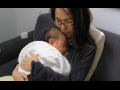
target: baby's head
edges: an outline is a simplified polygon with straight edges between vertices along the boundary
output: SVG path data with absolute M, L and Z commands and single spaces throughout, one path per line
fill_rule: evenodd
M 51 45 L 57 49 L 63 54 L 65 53 L 66 49 L 67 40 L 66 36 L 62 33 L 60 29 L 56 27 L 52 27 L 54 28 L 50 28 L 50 30 L 46 33 L 45 40 L 47 42 Z

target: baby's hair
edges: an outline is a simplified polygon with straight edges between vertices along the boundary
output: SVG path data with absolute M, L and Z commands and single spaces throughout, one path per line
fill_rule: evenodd
M 49 40 L 53 38 L 53 39 L 58 40 L 59 40 L 61 33 L 62 33 L 60 29 L 56 27 L 51 27 L 53 28 L 49 28 L 48 32 L 47 32 L 45 37 L 45 41 L 49 43 Z

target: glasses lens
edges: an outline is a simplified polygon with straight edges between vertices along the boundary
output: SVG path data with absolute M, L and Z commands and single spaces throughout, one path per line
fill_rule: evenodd
M 52 22 L 56 25 L 61 25 L 61 23 L 56 21 L 54 21 Z
M 73 23 L 65 22 L 67 23 L 62 23 L 59 21 L 54 21 L 52 22 L 56 25 L 62 25 L 62 24 L 69 27 L 73 25 Z
M 67 22 L 63 24 L 66 26 L 72 26 L 74 24 Z

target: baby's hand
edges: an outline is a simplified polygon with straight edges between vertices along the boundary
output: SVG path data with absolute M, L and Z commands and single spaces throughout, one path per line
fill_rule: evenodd
M 31 57 L 28 57 L 26 54 L 25 59 L 21 60 L 24 61 L 20 63 L 22 64 L 20 65 L 22 69 L 23 69 L 30 72 L 31 70 L 31 62 L 34 61 L 36 62 L 40 60 L 38 59 L 37 55 L 33 54 L 35 53 L 30 52 Z

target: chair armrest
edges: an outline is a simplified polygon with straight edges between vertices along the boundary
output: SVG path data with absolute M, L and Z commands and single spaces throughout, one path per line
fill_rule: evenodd
M 8 62 L 17 58 L 18 58 L 18 56 L 22 48 L 29 43 L 33 41 L 33 35 L 34 31 L 32 31 L 28 33 L 29 37 L 26 39 L 21 39 L 21 36 L 16 37 L 10 40 L 6 41 L 2 43 L 0 43 L 0 50 L 1 48 L 0 52 L 1 50 L 0 55 L 0 65 L 4 64 Z

